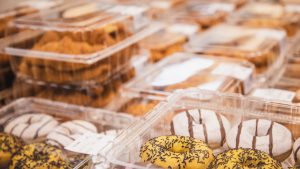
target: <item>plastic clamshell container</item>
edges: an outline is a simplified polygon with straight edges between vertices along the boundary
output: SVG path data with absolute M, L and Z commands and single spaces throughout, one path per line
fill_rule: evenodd
M 11 27 L 22 30 L 14 38 L 14 42 L 5 48 L 5 52 L 11 56 L 11 64 L 14 72 L 20 76 L 46 82 L 61 84 L 79 84 L 83 82 L 92 81 L 101 82 L 105 81 L 128 65 L 133 54 L 135 54 L 137 47 L 136 43 L 147 36 L 161 29 L 161 24 L 156 23 L 148 24 L 147 7 L 142 6 L 120 5 L 112 5 L 104 3 L 101 1 L 76 1 L 76 2 L 41 13 L 24 17 L 16 20 L 11 25 Z
M 176 53 L 148 68 L 148 70 L 138 76 L 134 79 L 123 86 L 123 89 L 134 92 L 153 95 L 166 96 L 178 89 L 183 89 L 193 87 L 197 87 L 203 89 L 220 91 L 225 92 L 230 92 L 247 93 L 251 88 L 253 80 L 254 66 L 250 63 L 232 59 L 208 56 L 206 55 L 199 55 L 187 53 Z
M 171 11 L 165 15 L 168 17 L 173 18 L 180 21 L 187 21 L 196 23 L 203 28 L 207 28 L 222 22 L 225 20 L 228 15 L 236 9 L 236 4 L 231 2 L 225 1 L 200 1 L 192 1 L 194 0 L 184 3 L 186 4 L 173 11 Z
M 135 73 L 134 68 L 130 67 L 132 68 L 127 68 L 127 70 L 118 74 L 118 75 L 114 76 L 109 80 L 102 83 L 87 83 L 83 85 L 60 85 L 52 83 L 47 83 L 40 81 L 34 81 L 36 80 L 18 78 L 14 83 L 13 88 L 13 93 L 16 98 L 25 97 L 35 97 L 47 99 L 57 101 L 85 106 L 94 107 L 102 107 L 106 105 L 111 102 L 116 95 L 121 85 L 125 83 L 134 77 Z
M 285 45 L 286 35 L 284 31 L 277 30 L 264 28 L 254 28 L 224 24 L 212 28 L 202 34 L 200 34 L 189 41 L 185 46 L 186 51 L 194 53 L 205 54 L 227 57 L 236 58 L 249 61 L 253 63 L 256 67 L 256 74 L 267 74 L 281 66 L 284 56 L 286 52 Z
M 258 119 L 266 119 L 283 125 L 289 129 L 295 138 L 299 138 L 300 112 L 300 106 L 292 104 L 288 104 L 267 100 L 241 96 L 236 94 L 230 94 L 188 89 L 174 94 L 169 98 L 167 103 L 163 102 L 153 109 L 143 120 L 136 124 L 132 125 L 128 128 L 127 137 L 124 135 L 120 135 L 119 139 L 117 138 L 112 146 L 114 147 L 106 156 L 111 163 L 111 168 L 118 169 L 128 168 L 135 169 L 144 169 L 161 168 L 148 162 L 142 162 L 140 156 L 140 149 L 143 144 L 150 139 L 160 136 L 172 135 L 171 124 L 172 120 L 180 113 L 192 112 L 193 109 L 200 110 L 203 117 L 207 113 L 215 113 L 227 119 L 230 125 L 229 129 L 226 130 L 229 131 L 235 126 L 239 125 L 242 121 Z M 281 164 L 286 168 L 293 166 L 293 160 L 288 160 L 288 159 Z M 220 149 L 216 148 L 213 153 L 217 154 L 224 151 L 224 149 Z M 206 123 L 207 126 L 212 124 L 213 120 Z M 253 140 L 254 136 L 250 136 L 249 140 Z M 208 135 L 209 139 L 212 133 L 211 131 Z M 268 134 L 262 134 L 269 138 Z M 216 120 L 216 125 L 218 125 L 218 120 Z
M 115 99 L 109 104 L 105 107 L 105 109 L 117 112 L 129 114 L 137 117 L 141 117 L 145 115 L 146 113 L 150 111 L 157 105 L 161 102 L 166 100 L 166 98 L 157 96 L 145 95 L 139 93 L 135 93 L 131 92 L 121 91 Z
M 300 3 L 287 3 L 283 5 L 279 3 L 256 2 L 253 2 L 246 5 L 242 8 L 236 13 L 229 18 L 229 22 L 254 27 L 262 27 L 282 29 L 285 30 L 288 36 L 291 37 L 297 34 L 300 23 Z
M 5 131 L 6 124 L 2 123 L 8 118 L 19 116 L 23 114 L 33 113 L 36 114 L 44 114 L 49 115 L 55 118 L 60 124 L 64 122 L 75 120 L 83 120 L 92 123 L 97 128 L 97 132 L 100 133 L 110 130 L 121 130 L 127 127 L 136 120 L 134 117 L 124 114 L 120 114 L 106 110 L 89 108 L 90 107 L 84 107 L 67 104 L 42 99 L 32 98 L 23 98 L 15 101 L 6 106 L 2 107 L 0 110 L 0 120 L 1 132 Z M 92 158 L 87 155 L 77 153 L 75 156 L 79 155 L 81 160 L 77 160 L 75 164 L 71 162 L 74 168 L 78 168 L 80 166 L 86 168 L 92 168 L 93 165 Z M 75 153 L 68 153 L 68 150 L 63 150 L 63 153 L 68 157 L 73 157 Z M 108 147 L 104 146 L 103 150 Z M 27 142 L 28 145 L 32 142 Z

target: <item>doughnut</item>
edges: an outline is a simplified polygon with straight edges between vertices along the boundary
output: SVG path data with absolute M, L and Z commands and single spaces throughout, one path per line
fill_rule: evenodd
M 279 161 L 283 161 L 288 158 L 291 154 L 293 143 L 293 138 L 291 132 L 284 126 L 278 123 L 263 119 L 254 119 L 250 120 L 244 121 L 232 128 L 227 136 L 227 143 L 230 148 L 250 148 L 263 151 L 267 153 L 274 158 Z
M 171 123 L 171 131 L 172 135 L 190 136 L 201 140 L 206 142 L 210 147 L 214 149 L 220 147 L 225 143 L 226 135 L 230 129 L 230 122 L 223 116 L 219 114 L 209 110 L 191 109 L 193 110 L 187 110 L 180 113 L 175 116 L 174 117 Z
M 259 150 L 247 149 L 240 148 L 238 149 L 232 149 L 225 152 L 221 153 L 216 156 L 216 160 L 211 165 L 210 169 L 241 169 L 246 168 L 273 169 L 283 169 L 280 163 L 264 152 Z
M 23 141 L 20 139 L 14 136 L 4 133 L 0 133 L 0 168 L 8 168 L 11 161 L 12 156 L 21 149 L 23 145 Z
M 298 138 L 295 142 L 293 146 L 294 158 L 297 164 L 298 163 L 300 162 L 300 138 Z
M 60 148 L 63 148 L 71 143 L 80 136 L 86 133 L 97 133 L 97 129 L 95 125 L 89 122 L 81 120 L 74 120 L 72 121 L 68 121 L 59 125 L 51 132 L 47 135 L 46 141 L 47 143 L 52 145 L 57 146 Z
M 9 169 L 40 169 L 67 169 L 71 167 L 66 158 L 63 154 L 62 151 L 53 146 L 42 143 L 32 143 L 34 144 L 29 144 L 24 146 L 21 150 L 14 155 L 12 159 L 12 163 L 10 164 Z
M 52 116 L 44 114 L 23 114 L 10 119 L 9 118 L 4 127 L 4 132 L 17 136 L 21 138 L 26 141 L 32 142 L 33 141 L 35 142 L 40 141 L 52 130 L 58 125 L 58 123 Z
M 211 163 L 214 159 L 213 151 L 202 141 L 191 137 L 185 136 L 161 136 L 149 140 L 141 147 L 140 152 L 140 156 L 143 162 L 150 162 L 156 165 L 166 169 L 184 168 L 185 169 L 197 169 L 195 168 L 207 169 Z

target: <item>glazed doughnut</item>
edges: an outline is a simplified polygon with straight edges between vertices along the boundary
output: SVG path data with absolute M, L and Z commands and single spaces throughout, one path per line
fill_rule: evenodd
M 203 142 L 200 140 L 185 136 L 161 136 L 149 140 L 141 147 L 140 151 L 140 155 L 141 159 L 145 162 L 147 161 L 166 169 L 180 168 L 189 169 L 193 169 L 197 168 L 206 169 L 208 168 L 210 164 L 214 159 L 213 151 Z
M 11 161 L 12 156 L 21 149 L 23 145 L 23 141 L 20 139 L 14 136 L 4 133 L 0 133 L 0 168 L 8 168 Z
M 221 153 L 216 156 L 216 160 L 211 165 L 210 169 L 237 169 L 250 168 L 271 169 L 282 169 L 282 168 L 281 164 L 266 153 L 262 151 L 250 149 L 245 149 L 239 148 L 241 149 L 232 149 L 225 152 Z
M 298 138 L 295 142 L 293 146 L 294 160 L 295 158 L 296 163 L 299 163 L 300 161 L 300 138 Z
M 58 125 L 58 123 L 52 116 L 44 114 L 23 114 L 9 120 L 4 127 L 4 132 L 20 137 L 26 141 L 35 141 L 33 142 L 42 141 L 39 139 L 44 139 L 45 136 Z
M 293 144 L 293 140 L 291 132 L 284 126 L 278 123 L 263 119 L 253 119 L 251 120 L 243 121 L 238 125 L 232 128 L 227 136 L 227 143 L 230 148 L 250 148 L 260 150 L 265 152 L 269 154 L 277 160 L 282 162 L 290 156 L 292 149 Z
M 230 129 L 230 122 L 223 116 L 219 114 L 209 110 L 191 109 L 193 110 L 187 110 L 176 115 L 173 119 L 171 123 L 171 133 L 174 135 L 188 136 L 205 141 L 210 147 L 214 149 L 220 147 L 225 143 L 226 135 Z
M 9 169 L 34 169 L 32 168 L 39 169 L 66 169 L 70 168 L 70 166 L 66 158 L 63 154 L 62 151 L 53 146 L 42 143 L 35 143 L 33 144 L 25 145 L 22 149 L 13 156 L 11 165 L 10 165 Z
M 80 120 L 75 120 L 71 121 L 67 121 L 67 122 L 61 124 L 48 134 L 46 143 L 56 146 L 58 146 L 59 148 L 63 148 L 71 143 L 80 136 L 86 133 L 97 133 L 97 129 L 95 125 L 89 122 Z

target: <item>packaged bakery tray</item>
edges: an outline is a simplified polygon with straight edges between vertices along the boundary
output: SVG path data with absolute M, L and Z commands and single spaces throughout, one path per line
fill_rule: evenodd
M 111 140 L 119 134 L 122 129 L 126 127 L 135 120 L 132 116 L 121 114 L 105 110 L 88 108 L 40 99 L 28 98 L 21 98 L 0 109 L 0 145 L 15 144 L 13 145 L 7 145 L 14 148 L 7 152 L 13 151 L 17 153 L 11 157 L 10 168 L 26 168 L 28 165 L 36 167 L 41 167 L 46 166 L 49 168 L 54 168 L 58 166 L 65 168 L 76 168 L 80 164 L 82 168 L 91 168 L 93 162 L 86 156 L 94 154 L 88 148 L 88 144 L 80 149 L 83 152 L 77 152 L 78 147 L 74 146 L 73 140 L 77 141 L 78 146 L 84 142 L 78 142 L 83 137 L 98 138 L 98 143 L 97 147 L 93 147 L 93 152 L 100 153 L 103 149 L 107 148 L 107 140 Z M 7 142 L 13 136 L 19 137 L 15 141 Z M 1 160 L 0 165 L 5 168 L 6 160 Z M 30 151 L 30 149 L 35 151 Z
M 134 69 L 132 68 L 127 68 L 127 70 L 116 75 L 112 77 L 108 80 L 102 83 L 87 83 L 83 85 L 60 85 L 52 83 L 47 83 L 40 81 L 36 81 L 28 79 L 17 78 L 13 86 L 13 93 L 16 98 L 25 97 L 30 97 L 30 96 L 68 103 L 92 107 L 102 107 L 106 105 L 113 100 L 122 84 L 128 81 L 134 77 L 135 73 Z
M 230 17 L 229 21 L 238 24 L 245 25 L 253 27 L 263 27 L 281 29 L 285 30 L 288 36 L 292 37 L 297 34 L 300 23 L 300 3 L 287 3 L 284 5 L 278 3 L 256 2 L 248 4 L 241 9 Z
M 183 89 L 193 87 L 197 87 L 203 89 L 227 92 L 247 93 L 251 89 L 253 81 L 254 66 L 250 63 L 237 60 L 203 55 L 199 55 L 187 53 L 176 53 L 155 64 L 145 72 L 126 84 L 123 88 L 128 91 L 137 92 L 137 93 L 154 95 L 165 96 L 178 89 Z
M 185 47 L 187 51 L 195 53 L 206 54 L 236 58 L 249 61 L 255 64 L 257 74 L 263 74 L 267 75 L 271 73 L 272 74 L 273 70 L 279 68 L 283 61 L 285 52 L 285 32 L 278 30 L 269 29 L 263 28 L 252 28 L 240 26 L 235 26 L 226 24 L 222 24 L 215 27 L 197 36 L 190 40 Z
M 198 1 L 192 0 L 193 1 L 188 1 L 185 5 L 181 6 L 177 9 L 166 14 L 167 17 L 173 18 L 177 20 L 193 22 L 199 24 L 201 27 L 206 28 L 217 24 L 223 22 L 228 15 L 236 9 L 236 4 L 232 2 L 226 1 L 204 1 L 202 0 Z
M 136 42 L 157 31 L 161 28 L 160 24 L 153 23 L 149 25 L 149 21 L 147 15 L 147 8 L 142 6 L 112 5 L 98 1 L 76 1 L 76 2 L 41 13 L 21 18 L 12 23 L 11 27 L 18 29 L 23 30 L 14 37 L 14 42 L 5 48 L 5 52 L 11 56 L 11 62 L 14 72 L 20 76 L 36 80 L 60 84 L 76 84 L 88 81 L 104 82 L 114 73 L 124 69 L 129 63 L 132 55 L 135 54 L 137 47 Z
M 112 111 L 124 113 L 139 117 L 141 117 L 152 110 L 153 108 L 161 102 L 166 100 L 166 98 L 164 97 L 154 96 L 137 93 L 122 91 L 120 92 L 119 92 L 118 96 L 113 99 L 113 100 L 104 108 Z
M 111 146 L 114 147 L 106 156 L 111 163 L 111 169 L 131 168 L 132 169 L 167 168 L 175 168 L 180 165 L 181 166 L 188 165 L 193 162 L 195 168 L 208 168 L 203 166 L 210 164 L 215 167 L 207 167 L 211 169 L 217 168 L 216 166 L 224 168 L 228 161 L 231 165 L 235 164 L 238 166 L 253 168 L 270 168 L 275 169 L 282 165 L 284 169 L 293 166 L 295 162 L 294 156 L 298 162 L 299 156 L 299 147 L 300 107 L 293 104 L 288 104 L 261 99 L 257 99 L 234 94 L 223 94 L 215 92 L 188 89 L 177 93 L 168 98 L 168 102 L 162 103 L 155 107 L 152 112 L 145 116 L 143 120 L 131 126 L 127 129 L 127 137 L 120 135 Z M 193 141 L 193 137 L 206 143 L 201 148 L 197 160 L 190 156 L 183 157 L 188 151 L 192 152 L 190 144 L 200 144 Z M 232 161 L 232 153 L 237 155 L 241 161 Z M 212 164 L 213 154 L 215 154 L 218 162 Z M 172 138 L 168 135 L 176 135 Z M 192 139 L 189 141 L 183 141 L 187 139 Z M 245 148 L 238 150 L 235 148 Z

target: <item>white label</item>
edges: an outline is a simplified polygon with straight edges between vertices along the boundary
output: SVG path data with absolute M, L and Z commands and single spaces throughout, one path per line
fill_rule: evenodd
M 188 36 L 195 34 L 197 31 L 198 33 L 199 28 L 198 26 L 189 24 L 174 24 L 170 26 L 167 29 L 167 31 L 175 33 L 181 33 Z
M 211 67 L 214 63 L 214 61 L 210 59 L 202 58 L 193 58 L 178 64 L 172 65 L 165 68 L 162 71 L 154 80 L 151 84 L 153 86 L 165 86 L 174 84 L 182 82 L 186 80 L 201 70 L 204 69 Z
M 197 88 L 205 90 L 218 91 L 222 85 L 223 83 L 224 85 L 225 78 L 219 78 L 221 79 L 217 79 L 214 81 L 209 82 L 199 85 Z
M 148 22 L 148 18 L 145 14 L 145 13 L 148 9 L 146 7 L 136 6 L 122 5 L 118 5 L 108 10 L 110 12 L 123 14 L 121 15 L 128 15 L 133 17 L 133 19 L 134 29 L 137 30 L 141 28 L 147 24 Z
M 257 97 L 267 99 L 275 100 L 279 100 L 283 101 L 290 102 L 292 101 L 296 94 L 297 93 L 285 90 L 270 88 L 259 88 L 254 90 L 251 95 Z
M 151 6 L 155 8 L 166 9 L 167 9 L 171 8 L 172 4 L 170 1 L 156 0 L 151 2 Z
M 221 64 L 216 68 L 214 69 L 212 73 L 214 74 L 221 75 L 229 76 L 243 81 L 248 79 L 248 78 L 252 76 L 253 70 L 254 69 L 249 68 L 234 64 Z
M 92 155 L 96 155 L 111 142 L 115 139 L 116 135 L 114 134 L 109 134 L 109 135 L 90 133 L 85 133 L 85 134 L 81 136 L 69 145 L 65 147 L 65 149 L 70 151 L 79 153 L 84 154 Z

